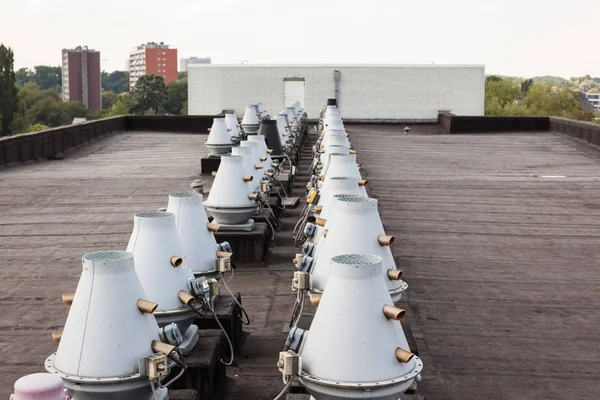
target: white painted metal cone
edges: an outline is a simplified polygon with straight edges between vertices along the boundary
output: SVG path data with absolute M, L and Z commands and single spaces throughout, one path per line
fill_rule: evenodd
M 138 360 L 153 353 L 151 346 L 152 340 L 159 340 L 157 323 L 154 316 L 140 312 L 137 306 L 138 298 L 156 302 L 158 298 L 147 296 L 134 269 L 134 256 L 131 252 L 117 251 L 103 251 L 84 255 L 82 259 L 83 269 L 65 325 L 54 361 L 53 367 L 61 373 L 72 377 L 103 378 L 126 376 L 135 372 L 138 366 Z
M 247 107 L 244 113 L 241 124 L 246 134 L 256 134 L 259 127 L 259 117 L 257 114 L 257 110 L 256 105 L 251 105 Z
M 321 143 L 321 148 L 322 150 L 326 150 L 331 146 L 341 146 L 350 147 L 350 143 L 349 139 L 344 135 L 346 134 L 340 134 L 338 135 L 330 135 L 327 137 L 326 144 Z
M 396 400 L 405 392 L 422 369 L 422 361 L 416 357 L 405 363 L 398 360 L 395 355 L 398 348 L 410 351 L 399 321 L 387 319 L 383 312 L 384 305 L 391 305 L 391 300 L 381 274 L 381 257 L 369 254 L 348 254 L 334 257 L 329 263 L 328 268 L 331 273 L 300 354 L 302 362 L 301 382 L 316 399 L 339 399 L 362 398 L 384 400 Z
M 360 172 L 357 165 L 356 154 L 338 154 L 334 153 L 329 155 L 329 161 L 326 168 L 321 169 L 321 175 L 325 176 L 325 177 L 346 176 L 354 177 L 358 179 L 362 179 Z
M 276 117 L 277 121 L 277 125 L 280 138 L 283 147 L 287 144 L 289 134 L 287 127 L 286 129 L 287 123 L 285 118 L 286 117 L 280 114 Z
M 239 122 L 234 112 L 233 114 L 232 114 L 225 114 L 225 121 L 227 128 L 231 130 L 229 131 L 232 137 L 233 136 L 239 136 L 241 133 L 241 128 L 237 125 L 239 125 Z
M 258 205 L 256 201 L 249 199 L 249 195 L 253 193 L 253 190 L 249 183 L 244 181 L 245 171 L 243 157 L 239 156 L 228 155 L 221 158 L 221 162 L 208 197 L 204 204 L 207 211 L 214 218 L 214 222 L 224 224 L 231 224 L 235 225 L 247 223 L 256 210 Z
M 397 269 L 390 247 L 381 245 L 378 240 L 380 235 L 386 235 L 377 208 L 377 199 L 342 194 L 334 196 L 334 203 L 324 228 L 329 230 L 327 236 L 320 241 L 315 252 L 315 261 L 311 273 L 311 291 L 320 293 L 326 285 L 331 273 L 329 263 L 332 257 L 341 254 L 354 252 L 374 254 L 382 258 L 380 274 L 386 282 L 388 290 L 395 302 L 400 300 L 402 292 L 407 289 L 407 284 L 401 280 L 390 280 L 387 276 L 387 271 Z
M 193 273 L 203 273 L 214 270 L 216 265 L 217 252 L 219 248 L 213 233 L 207 228 L 208 220 L 203 203 L 203 197 L 200 193 L 176 193 L 170 195 L 167 210 L 175 216 L 175 222 L 178 235 L 186 262 L 190 267 Z
M 263 177 L 268 168 L 267 167 L 267 161 L 261 161 L 261 157 L 262 157 L 260 149 L 260 145 L 258 142 L 246 140 L 239 143 L 241 147 L 249 147 L 253 149 L 253 159 L 256 165 L 260 164 L 263 167 L 257 170 L 257 172 L 259 175 L 259 179 Z
M 224 117 L 213 118 L 213 122 L 206 144 L 207 148 L 209 148 L 213 154 L 225 154 L 229 152 L 233 144 L 231 138 L 231 137 L 236 135 L 231 133 L 228 129 Z
M 350 195 L 359 195 L 367 197 L 367 194 L 364 187 L 359 185 L 359 180 L 355 177 L 351 177 L 330 177 L 326 179 L 319 193 L 320 195 L 319 201 L 317 205 L 323 207 L 319 217 L 327 219 L 334 205 L 334 196 L 343 194 Z
M 254 142 L 258 143 L 258 148 L 260 156 L 268 159 L 265 161 L 259 161 L 264 164 L 266 169 L 268 169 L 273 161 L 268 151 L 267 144 L 266 146 L 265 136 L 261 135 L 255 135 L 251 136 L 248 136 L 247 141 Z
M 135 269 L 146 294 L 159 305 L 155 315 L 165 312 L 176 310 L 188 311 L 177 296 L 180 290 L 188 291 L 187 280 L 194 277 L 191 269 L 185 260 L 183 248 L 178 236 L 174 214 L 166 212 L 146 212 L 134 214 L 134 227 L 126 250 L 135 255 Z M 172 257 L 177 257 L 183 259 L 179 266 L 172 265 Z M 186 331 L 180 327 L 182 332 Z
M 14 393 L 10 398 L 10 400 L 67 400 L 70 398 L 65 393 L 62 379 L 58 375 L 47 373 L 35 373 L 19 378 L 14 385 Z
M 232 155 L 237 156 L 243 157 L 243 162 L 245 171 L 244 174 L 246 176 L 252 176 L 253 180 L 249 183 L 253 190 L 258 191 L 260 187 L 260 180 L 262 177 L 262 169 L 258 171 L 255 167 L 256 162 L 254 162 L 255 157 L 254 154 L 254 149 L 252 146 L 248 147 L 236 146 L 232 148 Z
M 319 159 L 321 163 L 323 170 L 326 170 L 329 163 L 331 154 L 350 154 L 350 150 L 349 146 L 339 145 L 330 145 L 325 148 L 324 152 L 320 155 Z

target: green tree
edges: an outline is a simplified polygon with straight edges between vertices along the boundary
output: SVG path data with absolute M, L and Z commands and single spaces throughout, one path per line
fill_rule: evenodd
M 102 70 L 101 77 L 102 90 L 112 92 L 116 94 L 124 93 L 129 91 L 129 72 L 123 71 L 114 71 L 110 74 Z
M 130 113 L 129 109 L 125 104 L 125 103 L 120 100 L 119 100 L 112 106 L 108 112 L 108 116 L 112 117 L 115 116 L 126 115 Z
M 62 74 L 61 67 L 57 66 L 56 67 L 48 66 L 36 66 L 34 74 L 34 80 L 39 86 L 41 90 L 47 90 L 49 89 L 61 93 L 62 87 Z
M 41 124 L 37 123 L 39 124 L 34 124 L 29 126 L 26 130 L 26 132 L 36 132 L 44 130 L 49 129 L 49 127 L 45 125 Z
M 167 89 L 168 99 L 165 108 L 168 113 L 177 115 L 180 114 L 183 107 L 183 103 L 187 102 L 188 94 L 188 84 L 187 79 L 183 79 L 172 82 L 168 85 Z
M 71 116 L 65 111 L 60 102 L 50 97 L 48 97 L 37 101 L 26 113 L 26 116 L 31 124 L 40 123 L 50 127 L 54 127 L 71 124 L 72 120 Z
M 105 109 L 110 109 L 117 101 L 118 99 L 117 94 L 111 91 L 103 91 L 102 94 L 102 109 L 107 110 Z
M 168 98 L 166 85 L 164 80 L 161 76 L 154 74 L 141 76 L 138 80 L 132 92 L 133 110 L 136 114 L 149 114 L 147 113 L 157 114 L 165 107 Z
M 528 92 L 530 88 L 533 84 L 534 83 L 532 79 L 525 79 L 521 84 L 521 94 L 524 95 Z
M 516 82 L 503 79 L 488 79 L 493 77 L 489 77 L 486 79 L 485 92 L 485 115 L 503 115 L 504 109 L 506 105 L 516 102 L 520 95 L 520 85 Z
M 27 82 L 31 82 L 33 79 L 34 73 L 28 68 L 21 68 L 15 72 L 17 84 L 18 86 L 22 86 L 26 84 Z
M 178 72 L 178 80 L 185 79 L 189 78 L 188 77 L 188 72 L 183 71 L 179 71 L 181 72 Z
M 16 84 L 16 78 L 14 70 L 14 52 L 0 43 L 0 115 L 2 115 L 2 119 L 0 119 L 0 136 L 8 135 L 12 133 L 10 128 L 18 108 L 18 90 Z
M 530 89 L 526 98 L 526 105 L 530 111 L 530 115 L 537 116 L 556 116 L 570 118 L 581 118 L 582 114 L 581 105 L 576 97 L 576 92 L 567 89 L 555 88 L 549 85 L 541 83 L 536 83 Z
M 60 102 L 60 107 L 71 119 L 70 123 L 75 118 L 86 118 L 89 112 L 85 105 L 81 102 L 71 101 L 65 102 Z
M 181 112 L 180 110 L 180 115 L 188 115 L 188 102 L 187 100 L 183 102 Z

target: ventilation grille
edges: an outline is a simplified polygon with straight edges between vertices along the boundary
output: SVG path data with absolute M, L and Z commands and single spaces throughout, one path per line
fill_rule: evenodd
M 170 195 L 171 197 L 178 198 L 195 198 L 202 197 L 198 194 L 193 192 L 187 192 L 185 193 L 175 193 Z
M 174 214 L 166 212 L 159 211 L 155 211 L 153 212 L 145 212 L 137 213 L 136 212 L 135 217 L 140 218 L 161 218 L 172 217 L 175 215 Z
M 83 260 L 96 262 L 95 261 L 111 262 L 114 261 L 126 260 L 133 259 L 133 254 L 129 252 L 123 251 L 102 251 L 96 252 L 86 254 L 83 256 Z
M 367 196 L 361 195 L 339 194 L 341 195 L 334 195 L 334 199 L 335 198 L 340 201 L 344 202 L 361 203 L 373 203 L 377 200 L 376 199 L 368 198 Z
M 351 265 L 359 266 L 362 265 L 373 265 L 382 262 L 382 258 L 378 256 L 370 254 L 347 254 L 345 255 L 341 255 L 331 258 L 331 262 L 333 263 Z

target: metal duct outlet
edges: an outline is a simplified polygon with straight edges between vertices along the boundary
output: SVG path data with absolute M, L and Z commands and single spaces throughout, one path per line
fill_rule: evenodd
M 420 359 L 408 352 L 409 347 L 399 321 L 387 318 L 383 309 L 392 302 L 381 276 L 382 262 L 380 257 L 369 254 L 349 254 L 333 257 L 328 265 L 331 275 L 320 301 L 309 331 L 300 347 L 300 355 L 302 362 L 301 382 L 316 399 L 338 400 L 349 399 L 398 400 L 421 372 L 423 365 Z M 397 353 L 408 354 L 400 362 Z
M 193 273 L 206 273 L 215 269 L 216 254 L 219 248 L 213 233 L 208 227 L 208 219 L 204 208 L 202 195 L 195 193 L 176 193 L 169 196 L 167 211 L 174 215 L 177 232 L 182 248 L 183 252 L 182 254 Z
M 403 292 L 408 286 L 403 280 L 392 280 L 388 278 L 387 270 L 397 270 L 390 246 L 382 246 L 379 242 L 379 236 L 386 235 L 377 209 L 378 201 L 374 199 L 357 196 L 342 195 L 334 195 L 333 205 L 325 227 L 328 231 L 327 239 L 320 241 L 315 254 L 316 261 L 311 272 L 311 292 L 321 293 L 326 286 L 330 275 L 329 263 L 331 258 L 339 254 L 354 252 L 374 254 L 382 259 L 380 275 L 385 279 L 388 290 L 395 303 L 400 300 Z
M 224 117 L 213 118 L 213 123 L 206 143 L 206 147 L 211 150 L 211 154 L 220 155 L 229 153 L 232 147 L 233 143 L 231 139 L 232 137 L 237 135 L 231 133 L 227 127 Z

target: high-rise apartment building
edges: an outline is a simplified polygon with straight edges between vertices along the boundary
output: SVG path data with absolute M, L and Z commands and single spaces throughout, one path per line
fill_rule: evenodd
M 211 64 L 211 59 L 210 57 L 202 58 L 194 57 L 190 57 L 188 58 L 181 58 L 180 61 L 180 71 L 184 72 L 188 72 L 188 66 L 194 64 Z
M 586 96 L 590 103 L 591 103 L 595 110 L 595 112 L 600 112 L 600 93 L 586 93 Z
M 132 90 L 140 76 L 150 74 L 156 74 L 163 77 L 166 85 L 178 79 L 177 58 L 177 49 L 171 49 L 161 41 L 159 44 L 152 42 L 138 46 L 136 50 L 130 53 L 129 63 L 130 81 L 130 90 Z
M 102 109 L 101 77 L 100 68 L 100 52 L 90 49 L 86 46 L 80 46 L 73 49 L 62 49 L 62 99 L 65 101 L 81 101 L 90 111 L 95 112 Z

